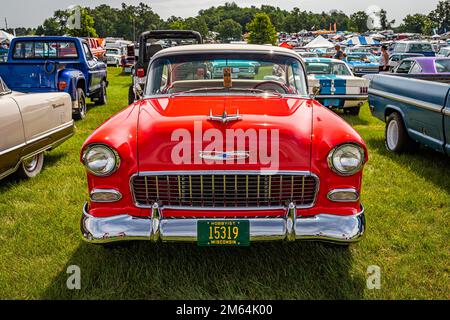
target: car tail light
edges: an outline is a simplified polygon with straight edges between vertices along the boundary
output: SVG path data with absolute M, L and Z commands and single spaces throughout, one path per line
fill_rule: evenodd
M 145 77 L 145 70 L 142 68 L 138 68 L 136 74 L 139 78 L 141 78 Z
M 64 91 L 67 87 L 67 82 L 63 81 L 59 81 L 58 84 L 58 88 L 60 91 Z
M 367 94 L 368 92 L 368 87 L 360 87 L 360 94 Z

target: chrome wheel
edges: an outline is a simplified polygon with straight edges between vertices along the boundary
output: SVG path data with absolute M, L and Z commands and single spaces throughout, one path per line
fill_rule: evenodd
M 24 169 L 28 172 L 33 172 L 36 168 L 38 164 L 38 161 L 39 155 L 36 155 L 26 160 L 24 160 L 23 165 Z
M 393 120 L 389 122 L 386 133 L 386 139 L 387 145 L 390 150 L 394 150 L 397 147 L 399 139 L 399 128 L 398 124 L 396 120 Z
M 41 171 L 43 167 L 44 159 L 44 153 L 42 152 L 38 154 L 24 160 L 22 162 L 18 171 L 18 175 L 21 177 L 26 179 L 33 178 L 38 175 Z

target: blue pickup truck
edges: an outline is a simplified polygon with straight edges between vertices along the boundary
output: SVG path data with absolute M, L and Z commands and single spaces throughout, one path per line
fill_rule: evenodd
M 450 155 L 450 84 L 384 75 L 371 75 L 366 77 L 370 79 L 369 94 L 369 104 L 372 114 L 386 123 L 385 138 L 387 149 L 398 153 L 405 151 L 413 150 L 420 144 L 424 145 L 444 154 Z
M 16 37 L 11 42 L 6 62 L 0 64 L 0 76 L 11 90 L 26 93 L 51 92 L 65 92 L 70 94 L 72 99 L 72 114 L 75 119 L 81 119 L 85 117 L 87 109 L 86 102 L 87 97 L 98 105 L 107 104 L 107 69 L 105 64 L 97 60 L 92 54 L 86 41 L 81 38 L 45 36 L 43 37 Z

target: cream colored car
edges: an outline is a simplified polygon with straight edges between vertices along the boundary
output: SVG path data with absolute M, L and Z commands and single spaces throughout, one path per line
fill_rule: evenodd
M 44 152 L 55 148 L 74 134 L 74 123 L 72 119 L 72 105 L 70 95 L 66 93 L 43 93 L 27 94 L 10 91 L 0 77 L 0 179 L 17 171 L 19 175 L 25 178 L 33 178 L 42 170 L 44 159 Z

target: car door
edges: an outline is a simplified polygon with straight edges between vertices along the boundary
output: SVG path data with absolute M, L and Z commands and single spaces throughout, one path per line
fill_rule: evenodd
M 0 179 L 14 169 L 18 162 L 19 161 L 21 152 L 25 145 L 25 140 L 21 115 L 19 108 L 15 100 L 10 97 L 14 94 L 6 87 L 0 77 L 0 159 Z
M 88 89 L 89 93 L 95 92 L 96 91 L 100 88 L 100 84 L 102 77 L 103 68 L 100 68 L 103 64 L 98 61 L 93 55 L 87 43 L 83 41 L 82 47 L 83 45 L 83 50 L 86 57 L 88 69 L 89 77 L 89 87 Z

